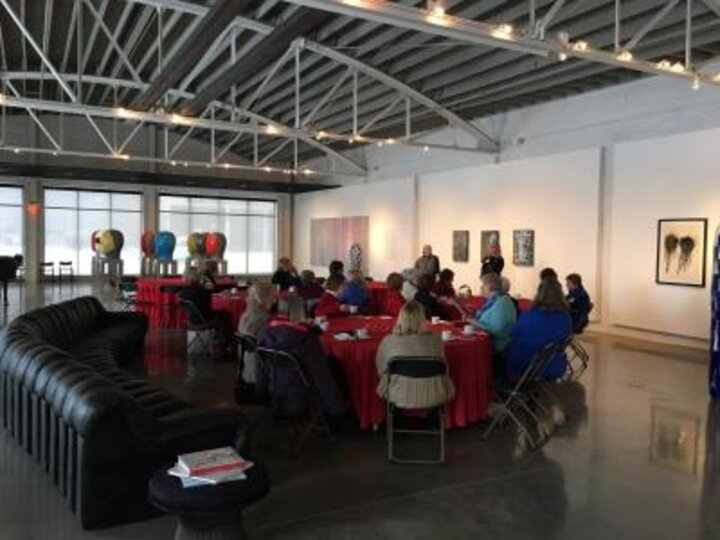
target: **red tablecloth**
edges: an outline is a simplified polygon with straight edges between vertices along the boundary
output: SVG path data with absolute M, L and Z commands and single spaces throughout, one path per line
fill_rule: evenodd
M 327 353 L 340 361 L 345 370 L 350 397 L 362 429 L 381 424 L 385 418 L 385 404 L 376 392 L 379 379 L 375 362 L 377 350 L 383 337 L 390 332 L 394 323 L 394 319 L 381 317 L 350 317 L 333 319 L 330 323 L 330 329 L 321 338 Z M 447 427 L 463 427 L 472 422 L 486 418 L 488 405 L 491 400 L 491 387 L 492 371 L 490 337 L 481 332 L 470 338 L 460 337 L 445 343 L 445 352 L 450 374 L 456 386 L 456 396 L 448 405 Z M 335 333 L 354 330 L 361 327 L 369 328 L 370 338 L 359 341 L 340 341 L 334 338 Z M 446 323 L 431 327 L 436 333 L 450 328 L 458 334 L 459 328 Z
M 161 287 L 181 287 L 186 285 L 186 280 L 182 277 L 167 278 L 141 278 L 136 281 L 137 293 L 137 301 L 139 305 L 139 310 L 145 313 L 149 319 L 150 328 L 159 328 L 180 329 L 185 327 L 185 316 L 179 305 L 177 293 L 173 292 L 162 292 Z M 221 276 L 215 280 L 219 287 L 229 287 L 237 282 L 230 276 Z M 213 309 L 221 309 L 214 307 L 215 300 L 213 299 Z M 243 301 L 242 312 L 245 309 Z
M 212 310 L 227 310 L 231 315 L 233 329 L 237 328 L 239 320 L 246 308 L 246 291 L 241 291 L 237 293 L 218 293 L 213 295 L 212 300 Z

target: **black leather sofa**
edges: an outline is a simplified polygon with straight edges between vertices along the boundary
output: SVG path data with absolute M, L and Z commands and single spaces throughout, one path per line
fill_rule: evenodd
M 101 528 L 147 518 L 158 514 L 147 502 L 147 481 L 157 469 L 174 461 L 178 454 L 236 443 L 245 425 L 237 410 L 201 410 L 121 368 L 141 356 L 147 325 L 146 317 L 140 314 L 107 312 L 94 297 L 83 297 L 29 312 L 15 319 L 0 335 L 0 385 L 3 426 L 20 445 L 40 463 L 69 502 L 71 508 L 79 517 L 84 528 Z

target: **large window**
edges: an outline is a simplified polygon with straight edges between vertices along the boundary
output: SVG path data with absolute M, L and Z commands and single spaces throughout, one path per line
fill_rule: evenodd
M 6 256 L 10 256 L 23 253 L 23 217 L 22 188 L 18 187 L 4 186 L 0 186 L 0 255 Z
M 124 234 L 124 245 L 121 256 L 124 262 L 124 270 L 126 274 L 139 274 L 141 253 L 140 244 L 143 226 L 142 205 L 142 194 L 100 191 L 88 191 L 61 189 L 45 189 L 45 262 L 72 261 L 78 275 L 89 275 L 91 271 L 91 259 L 93 254 L 91 244 L 91 235 L 94 230 L 116 229 Z
M 227 238 L 228 244 L 225 255 L 230 273 L 241 274 L 265 274 L 273 272 L 276 256 L 276 202 L 270 201 L 231 199 L 221 199 L 200 197 L 160 196 L 160 229 L 173 232 L 177 238 L 176 258 L 180 260 L 181 267 L 187 254 L 186 241 L 189 234 L 195 232 L 223 232 Z

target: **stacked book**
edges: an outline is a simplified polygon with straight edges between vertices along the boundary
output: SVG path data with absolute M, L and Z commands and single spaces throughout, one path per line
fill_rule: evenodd
M 246 478 L 245 471 L 252 467 L 253 463 L 244 459 L 231 446 L 180 455 L 175 465 L 168 470 L 168 474 L 178 477 L 182 483 L 183 487 L 190 487 L 214 485 L 226 482 L 243 480 Z

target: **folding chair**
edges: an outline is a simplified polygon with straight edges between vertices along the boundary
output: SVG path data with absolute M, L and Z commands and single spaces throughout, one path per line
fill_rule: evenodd
M 241 404 L 245 403 L 243 396 L 243 390 L 251 388 L 244 380 L 243 375 L 245 359 L 246 354 L 251 353 L 256 351 L 258 345 L 257 340 L 254 336 L 237 332 L 234 334 L 233 339 L 238 351 L 238 361 L 235 388 L 235 399 L 236 403 Z
M 577 381 L 588 367 L 589 361 L 589 355 L 583 346 L 577 341 L 577 340 L 573 339 L 569 342 L 565 352 L 567 357 L 568 365 L 568 369 L 565 376 L 565 379 L 571 381 Z
M 296 441 L 291 446 L 290 454 L 291 458 L 297 458 L 308 434 L 312 432 L 316 432 L 328 436 L 332 444 L 334 440 L 329 424 L 320 404 L 319 393 L 315 384 L 311 377 L 306 374 L 299 361 L 293 354 L 281 350 L 259 347 L 256 350 L 260 358 L 263 368 L 271 373 L 276 370 L 288 370 L 297 376 L 302 385 L 305 397 L 310 406 L 309 413 L 303 417 L 292 418 L 296 434 Z
M 160 326 L 164 328 L 171 327 L 177 327 L 173 324 L 176 320 L 175 311 L 174 313 L 175 304 L 173 303 L 164 302 L 164 295 L 169 294 L 177 296 L 182 289 L 182 286 L 170 285 L 164 285 L 159 287 L 160 297 L 157 307 L 159 311 L 160 319 Z
M 186 349 L 191 350 L 196 342 L 199 342 L 205 353 L 212 359 L 214 356 L 212 338 L 210 343 L 206 343 L 205 335 L 213 331 L 211 323 L 207 321 L 194 303 L 190 300 L 180 299 L 180 305 L 187 315 L 187 332 L 195 335 L 188 345 Z
M 482 437 L 486 440 L 495 427 L 506 418 L 510 418 L 521 433 L 528 441 L 532 448 L 537 448 L 542 441 L 542 434 L 538 435 L 537 439 L 533 438 L 530 432 L 530 427 L 521 421 L 520 417 L 524 414 L 534 422 L 535 428 L 539 428 L 540 420 L 531 407 L 535 405 L 549 415 L 549 411 L 536 396 L 544 382 L 541 377 L 555 357 L 563 352 L 567 346 L 568 340 L 560 343 L 552 343 L 546 346 L 536 354 L 518 380 L 508 386 L 501 386 L 495 389 L 496 393 L 502 400 L 498 407 L 498 411 Z
M 415 379 L 422 379 L 440 376 L 447 377 L 448 375 L 446 362 L 442 358 L 428 357 L 395 357 L 390 360 L 385 374 L 388 392 L 386 403 L 387 438 L 388 444 L 388 461 L 398 463 L 426 464 L 445 463 L 445 420 L 446 404 L 424 409 L 412 409 L 420 411 L 424 410 L 430 414 L 431 420 L 436 419 L 438 427 L 427 429 L 397 428 L 395 414 L 404 409 L 396 404 L 392 391 L 391 376 L 397 376 Z M 438 459 L 433 460 L 411 459 L 402 459 L 397 457 L 395 450 L 395 435 L 399 433 L 437 437 L 439 442 Z

